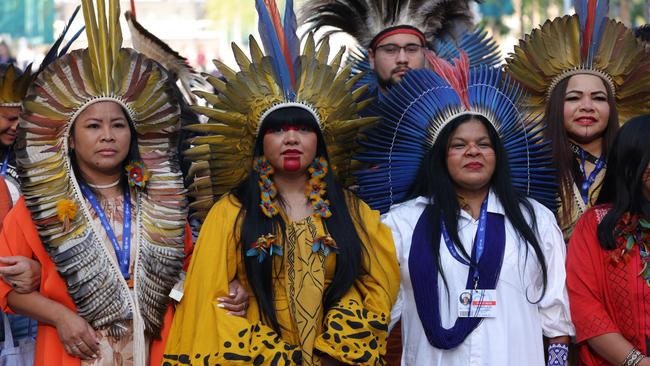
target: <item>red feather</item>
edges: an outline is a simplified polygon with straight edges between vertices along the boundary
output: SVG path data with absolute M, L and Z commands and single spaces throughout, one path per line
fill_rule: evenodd
M 282 23 L 279 11 L 275 0 L 263 0 L 271 17 L 279 42 L 281 48 L 288 68 L 291 80 L 292 85 L 295 85 L 295 77 L 293 68 L 293 64 L 290 51 L 288 48 L 288 44 Z
M 598 2 L 597 0 L 588 0 L 588 6 L 587 19 L 585 24 L 585 28 L 582 40 L 581 50 L 581 54 L 583 61 L 587 58 L 591 41 L 592 36 L 594 31 L 596 10 Z
M 131 10 L 131 12 L 133 19 L 136 19 L 135 1 L 136 0 L 130 0 Z
M 427 52 L 426 55 L 427 60 L 431 66 L 432 70 L 449 83 L 449 84 L 456 92 L 465 108 L 468 110 L 470 109 L 468 90 L 469 72 L 469 59 L 466 53 L 461 51 L 459 57 L 452 60 L 454 64 L 453 65 L 444 59 L 438 57 L 432 52 Z

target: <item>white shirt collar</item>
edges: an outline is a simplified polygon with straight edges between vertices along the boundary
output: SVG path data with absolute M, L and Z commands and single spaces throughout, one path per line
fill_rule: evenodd
M 505 210 L 493 189 L 491 188 L 488 194 L 488 209 L 487 207 L 488 212 L 498 214 L 505 215 Z M 429 205 L 429 198 L 422 196 L 420 196 L 415 199 L 415 205 Z M 461 209 L 461 217 L 470 220 L 474 219 L 465 211 Z

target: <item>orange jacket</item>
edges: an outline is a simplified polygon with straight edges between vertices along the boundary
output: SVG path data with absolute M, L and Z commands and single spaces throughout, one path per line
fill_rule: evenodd
M 5 181 L 4 177 L 0 176 L 0 231 L 2 228 L 2 222 L 7 214 L 12 208 L 12 201 L 10 193 L 7 185 Z
M 67 291 L 67 287 L 64 280 L 58 273 L 55 265 L 46 252 L 34 224 L 31 219 L 31 215 L 24 202 L 24 197 L 21 197 L 4 219 L 4 226 L 0 236 L 0 256 L 23 256 L 36 259 L 42 265 L 41 274 L 40 291 L 41 295 L 58 302 L 76 312 L 76 308 Z M 36 342 L 35 359 L 35 365 L 60 366 L 75 366 L 80 365 L 80 360 L 67 354 L 58 336 L 56 327 L 39 322 Z M 150 347 L 150 365 L 160 366 L 166 340 L 171 326 L 173 314 L 173 308 L 171 304 L 164 315 L 164 324 L 160 340 L 153 340 Z M 7 305 L 7 295 L 13 289 L 3 281 L 0 281 L 0 306 L 7 312 L 12 312 Z M 186 259 L 185 264 L 189 263 L 189 259 L 192 249 L 192 237 L 188 226 L 186 231 L 185 244 Z

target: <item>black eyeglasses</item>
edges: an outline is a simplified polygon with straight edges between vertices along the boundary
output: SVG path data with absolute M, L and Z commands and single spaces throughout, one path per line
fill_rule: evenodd
M 424 46 L 417 44 L 408 44 L 404 46 L 400 46 L 396 44 L 389 43 L 376 47 L 376 50 L 381 52 L 389 56 L 396 56 L 403 49 L 407 55 L 414 55 L 420 52 Z

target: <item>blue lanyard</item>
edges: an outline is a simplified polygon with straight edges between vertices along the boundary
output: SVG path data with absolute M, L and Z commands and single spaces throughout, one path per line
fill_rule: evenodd
M 130 260 L 131 232 L 131 212 L 130 191 L 128 188 L 124 190 L 124 202 L 123 225 L 123 244 L 121 249 L 117 238 L 103 210 L 97 201 L 90 188 L 84 184 L 80 184 L 80 187 L 83 194 L 90 203 L 92 207 L 98 216 L 104 229 L 106 232 L 108 237 L 111 242 L 115 252 L 121 272 L 126 281 L 130 278 L 129 272 Z
M 588 204 L 589 199 L 588 195 L 589 193 L 589 189 L 595 181 L 597 176 L 601 170 L 605 167 L 605 160 L 601 158 L 598 158 L 595 163 L 595 168 L 588 177 L 586 176 L 585 163 L 585 151 L 579 147 L 580 163 L 579 169 L 583 177 L 583 182 L 581 186 L 580 192 L 584 203 Z
M 476 248 L 475 254 L 477 258 L 471 258 L 474 263 L 471 263 L 461 256 L 456 249 L 454 244 L 451 239 L 444 223 L 444 221 L 441 217 L 441 230 L 446 245 L 451 255 L 458 261 L 463 264 L 473 268 L 473 273 L 472 275 L 475 285 L 477 284 L 480 276 L 477 265 L 482 257 L 485 247 L 485 241 L 487 217 L 487 206 L 488 198 L 486 197 L 481 206 L 479 219 L 478 228 L 474 241 Z
M 0 173 L 3 176 L 1 177 L 6 177 L 8 163 L 10 152 L 11 152 L 10 149 L 7 149 L 6 152 Z

